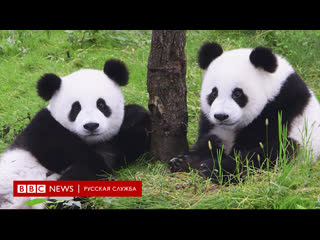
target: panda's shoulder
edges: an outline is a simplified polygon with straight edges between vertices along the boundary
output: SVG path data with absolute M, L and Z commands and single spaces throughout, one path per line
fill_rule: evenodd
M 54 118 L 51 114 L 48 108 L 44 108 L 37 112 L 36 114 L 28 125 L 25 130 L 28 132 L 32 132 L 45 131 L 43 130 L 50 131 L 56 131 L 56 130 L 61 128 L 62 127 Z
M 48 142 L 49 140 L 52 142 L 60 141 L 65 138 L 70 139 L 71 133 L 55 120 L 47 108 L 43 108 L 35 115 L 31 121 L 16 139 L 14 143 L 12 144 L 11 148 L 20 147 L 28 148 L 36 146 L 40 146 L 43 141 Z

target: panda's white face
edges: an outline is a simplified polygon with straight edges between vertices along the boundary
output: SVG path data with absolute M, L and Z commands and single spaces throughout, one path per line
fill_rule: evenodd
M 118 133 L 122 123 L 124 115 L 124 98 L 119 86 L 113 81 L 102 71 L 89 69 L 80 70 L 69 75 L 61 78 L 61 87 L 53 96 L 50 101 L 48 108 L 54 118 L 67 129 L 76 134 L 88 143 L 94 143 L 99 141 L 108 140 Z
M 222 128 L 229 129 L 237 129 L 245 127 L 255 119 L 261 112 L 266 104 L 276 96 L 279 92 L 283 82 L 292 70 L 291 66 L 283 59 L 277 56 L 279 66 L 276 72 L 272 73 L 267 72 L 262 69 L 257 68 L 249 61 L 249 56 L 253 49 L 236 49 L 225 52 L 220 56 L 210 63 L 207 69 L 204 73 L 200 99 L 202 111 L 213 124 Z

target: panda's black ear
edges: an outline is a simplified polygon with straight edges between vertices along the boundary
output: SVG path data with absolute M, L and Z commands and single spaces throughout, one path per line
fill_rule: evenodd
M 107 61 L 106 62 L 103 70 L 106 75 L 111 79 L 121 86 L 124 86 L 128 84 L 129 74 L 129 73 L 126 66 L 122 61 L 114 59 L 111 59 Z
M 212 61 L 223 53 L 223 49 L 222 48 L 219 44 L 212 42 L 207 42 L 202 45 L 198 52 L 198 63 L 200 67 L 200 68 L 204 69 L 208 69 L 207 68 Z
M 55 92 L 60 88 L 61 84 L 61 78 L 52 73 L 48 73 L 46 74 L 45 74 L 38 80 L 37 85 L 37 89 L 38 95 L 47 101 L 51 99 Z
M 256 67 L 259 68 L 259 67 L 270 73 L 272 73 L 276 71 L 278 65 L 276 56 L 274 55 L 271 49 L 265 47 L 261 47 L 261 46 L 252 50 L 252 51 L 249 58 L 250 58 L 251 63 Z

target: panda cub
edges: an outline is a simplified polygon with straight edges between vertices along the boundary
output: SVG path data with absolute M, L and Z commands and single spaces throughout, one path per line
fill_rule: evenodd
M 282 113 L 282 124 L 287 125 L 288 139 L 295 147 L 304 146 L 307 140 L 313 152 L 314 162 L 320 155 L 320 105 L 314 94 L 306 85 L 300 77 L 286 60 L 272 52 L 272 50 L 264 47 L 258 47 L 254 49 L 236 49 L 224 52 L 218 43 L 204 43 L 198 53 L 198 65 L 204 70 L 202 86 L 200 95 L 201 111 L 198 133 L 198 139 L 190 152 L 171 159 L 169 163 L 172 171 L 187 171 L 190 167 L 198 170 L 201 175 L 217 180 L 215 172 L 219 165 L 217 154 L 217 150 L 223 148 L 223 153 L 221 161 L 221 168 L 223 175 L 227 178 L 236 172 L 238 167 L 235 159 L 237 154 L 243 161 L 247 156 L 250 166 L 261 167 L 264 163 L 264 156 L 268 156 L 273 165 L 276 161 L 279 150 L 278 113 Z M 240 161 L 240 169 L 245 170 L 247 165 Z M 290 147 L 286 150 L 293 155 L 295 151 Z
M 50 100 L 49 105 L 38 112 L 29 124 L 0 158 L 0 208 L 21 208 L 28 199 L 20 198 L 13 198 L 13 180 L 97 180 L 112 174 L 112 170 L 120 167 L 135 160 L 140 155 L 148 150 L 149 146 L 150 116 L 149 112 L 139 105 L 124 105 L 124 97 L 119 87 L 128 84 L 129 73 L 124 63 L 118 60 L 111 59 L 106 62 L 103 70 L 83 69 L 63 77 L 59 77 L 53 74 L 46 74 L 41 77 L 37 84 L 38 95 L 46 101 Z

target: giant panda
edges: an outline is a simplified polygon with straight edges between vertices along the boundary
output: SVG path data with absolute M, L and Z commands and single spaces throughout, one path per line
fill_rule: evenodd
M 257 47 L 253 49 L 235 49 L 224 52 L 219 44 L 212 42 L 207 42 L 202 45 L 198 52 L 198 65 L 204 70 L 200 96 L 201 109 L 197 141 L 190 152 L 182 154 L 170 160 L 169 164 L 172 172 L 187 171 L 191 168 L 198 169 L 201 175 L 211 178 L 215 183 L 217 179 L 217 168 L 221 168 L 224 178 L 228 179 L 239 170 L 245 172 L 246 166 L 261 167 L 266 166 L 264 156 L 270 159 L 270 166 L 275 165 L 279 150 L 278 115 L 280 114 L 282 120 L 281 125 L 287 126 L 287 134 L 288 146 L 286 150 L 288 154 L 295 154 L 298 148 L 307 144 L 311 149 L 315 162 L 320 154 L 320 105 L 313 92 L 306 85 L 287 60 L 274 53 L 271 49 L 264 47 Z M 240 162 L 234 159 L 243 159 Z
M 124 105 L 124 97 L 120 88 L 128 83 L 129 73 L 124 63 L 115 59 L 106 60 L 103 70 L 87 69 L 82 69 L 64 77 L 60 77 L 51 73 L 44 74 L 37 83 L 37 94 L 46 101 L 50 100 L 48 106 L 39 111 L 28 125 L 7 150 L 2 155 L 0 159 L 0 208 L 23 208 L 28 206 L 22 204 L 29 199 L 19 197 L 13 198 L 13 180 L 96 180 L 110 176 L 113 170 L 133 161 L 140 155 L 148 150 L 150 141 L 149 135 L 150 125 L 150 113 L 142 107 L 134 104 Z

